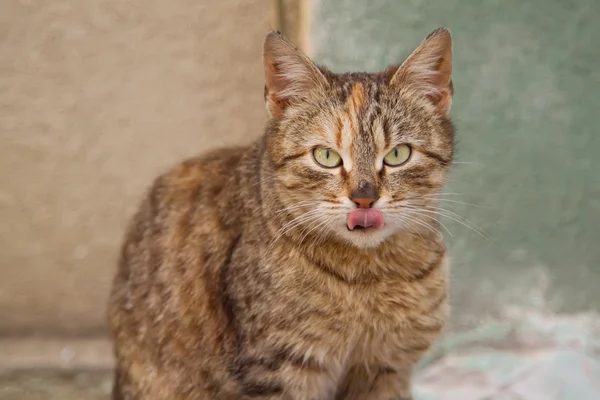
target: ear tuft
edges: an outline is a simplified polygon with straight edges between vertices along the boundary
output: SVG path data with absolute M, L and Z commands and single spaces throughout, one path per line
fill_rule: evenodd
M 306 97 L 314 91 L 323 90 L 327 85 L 326 79 L 315 64 L 301 52 L 279 31 L 271 31 L 265 38 L 263 53 L 263 61 L 265 73 L 265 99 L 269 115 L 273 118 L 281 118 L 288 105 Z
M 452 68 L 452 41 L 450 32 L 447 28 L 441 27 L 432 32 L 421 44 L 404 62 L 398 69 L 390 81 L 390 85 L 400 88 L 409 87 L 423 94 L 435 104 L 443 115 L 449 115 L 453 93 L 453 86 L 451 78 Z

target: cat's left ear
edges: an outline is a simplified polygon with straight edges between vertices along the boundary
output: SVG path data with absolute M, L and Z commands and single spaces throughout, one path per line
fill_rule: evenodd
M 271 118 L 279 119 L 289 105 L 302 100 L 320 90 L 324 90 L 328 85 L 327 80 L 315 64 L 292 44 L 287 38 L 277 31 L 272 31 L 265 38 L 263 53 L 263 59 L 265 74 L 265 98 L 267 109 Z
M 429 98 L 443 115 L 449 116 L 453 93 L 453 84 L 451 79 L 452 67 L 452 41 L 450 31 L 446 28 L 438 28 L 427 37 L 421 44 L 404 62 L 398 69 L 390 81 L 390 85 L 400 88 L 409 87 Z

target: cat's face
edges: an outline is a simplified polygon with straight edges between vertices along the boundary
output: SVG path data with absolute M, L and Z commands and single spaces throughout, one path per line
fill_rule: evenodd
M 437 30 L 402 65 L 378 74 L 363 73 L 335 75 L 322 68 L 318 68 L 279 35 L 273 34 L 265 45 L 265 66 L 267 73 L 266 100 L 272 120 L 267 135 L 267 149 L 273 168 L 274 188 L 283 206 L 282 212 L 288 217 L 281 233 L 293 228 L 308 239 L 319 240 L 333 237 L 358 247 L 375 247 L 397 231 L 406 230 L 417 233 L 435 229 L 436 195 L 443 186 L 452 159 L 453 147 L 453 129 L 448 116 L 452 93 L 450 36 L 446 30 Z

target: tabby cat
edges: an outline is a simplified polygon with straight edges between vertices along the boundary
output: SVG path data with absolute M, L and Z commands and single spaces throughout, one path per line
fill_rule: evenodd
M 453 155 L 453 127 L 449 115 L 453 91 L 451 78 L 452 48 L 450 32 L 442 27 L 430 34 L 402 64 L 378 73 L 334 73 L 313 63 L 279 32 L 270 32 L 264 41 L 265 97 L 269 118 L 264 135 L 251 146 L 216 150 L 185 161 L 157 178 L 127 230 L 108 310 L 117 361 L 113 400 L 202 400 L 255 399 L 324 400 L 356 399 L 385 400 L 411 399 L 411 369 L 442 331 L 447 312 L 447 261 L 435 210 Z

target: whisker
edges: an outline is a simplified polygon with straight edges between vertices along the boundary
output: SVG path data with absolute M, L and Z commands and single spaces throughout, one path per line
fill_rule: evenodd
M 316 229 L 325 225 L 329 222 L 329 218 L 324 218 L 323 220 L 316 224 L 301 237 L 300 242 L 303 242 L 308 235 Z
M 447 192 L 449 193 L 438 193 L 432 194 L 416 195 L 408 197 L 396 198 L 392 198 L 389 202 L 389 204 L 392 204 L 405 201 L 418 199 L 427 200 L 441 200 L 439 196 L 446 195 L 457 195 L 459 196 L 463 194 L 457 193 Z M 447 199 L 442 199 L 445 200 Z
M 450 211 L 441 209 L 440 211 L 440 215 L 458 222 L 479 234 L 482 237 L 487 240 L 491 240 L 490 239 L 485 231 L 474 223 L 466 218 L 461 216 L 460 215 Z
M 411 218 L 410 216 L 405 214 L 404 217 L 405 217 L 410 221 L 416 223 L 421 226 L 429 230 L 433 233 L 437 234 L 441 233 L 437 230 L 429 224 L 426 223 L 415 218 Z
M 267 250 L 270 250 L 276 241 L 283 236 L 296 227 L 311 220 L 319 217 L 320 210 L 315 209 L 302 214 L 283 225 L 275 234 L 273 239 L 269 245 L 267 246 Z
M 281 213 L 287 211 L 289 211 L 306 206 L 313 205 L 313 204 L 317 204 L 320 202 L 317 200 L 304 200 L 306 201 L 301 201 L 292 205 L 283 208 L 275 211 L 277 213 Z
M 471 224 L 479 229 L 483 231 L 482 229 L 478 227 L 473 223 L 466 218 L 459 214 L 455 212 L 441 207 L 431 206 L 427 206 L 427 208 L 434 209 L 444 212 L 445 212 Z
M 453 236 L 453 235 L 449 229 L 443 223 L 443 222 L 436 218 L 429 215 L 419 214 L 418 211 L 420 210 L 415 210 L 413 211 L 417 211 L 417 215 L 420 215 L 427 218 L 431 219 L 439 223 L 452 238 Z M 411 212 L 409 211 L 408 211 L 409 213 Z
M 438 194 L 429 194 L 413 196 L 402 199 L 405 200 L 411 200 L 418 199 L 429 200 L 433 200 L 443 202 L 453 203 L 466 205 L 483 208 L 490 208 L 483 205 L 466 202 L 461 201 L 453 199 L 447 199 L 439 197 L 445 195 L 461 195 L 457 193 L 440 193 Z
M 324 229 L 319 230 L 312 240 L 311 245 L 313 246 L 317 246 L 323 243 L 323 242 L 329 235 L 329 231 L 328 231 Z M 324 226 L 330 223 L 335 220 L 338 215 L 337 213 L 335 214 L 325 214 L 326 217 L 325 222 L 322 226 Z
M 277 242 L 280 239 L 285 236 L 292 230 L 303 223 L 308 223 L 312 220 L 314 220 L 318 219 L 318 216 L 314 216 L 314 217 L 307 219 L 296 225 L 291 227 L 274 238 L 273 239 L 269 244 L 267 248 L 267 252 L 270 252 L 273 247 Z
M 424 239 L 422 235 L 416 230 L 411 229 L 413 228 L 413 227 L 411 223 L 412 220 L 406 215 L 392 215 L 389 217 L 393 220 L 399 221 L 400 223 L 405 224 L 412 234 L 416 234 L 417 235 L 422 239 Z
M 422 212 L 426 212 L 434 214 L 445 217 L 461 224 L 476 233 L 480 235 L 483 239 L 489 240 L 489 239 L 483 230 L 465 218 L 451 211 L 440 208 L 434 209 L 429 209 L 422 207 L 415 207 L 411 205 L 405 205 L 404 207 L 413 209 Z
M 323 243 L 328 236 L 329 231 L 328 233 L 326 230 L 321 230 L 321 234 L 317 236 L 319 238 L 317 242 L 316 243 L 316 244 L 320 245 L 319 244 Z M 335 216 L 330 216 L 328 219 L 328 223 L 330 223 L 335 220 Z
M 438 199 L 438 201 L 442 202 L 453 203 L 458 204 L 472 206 L 487 209 L 491 209 L 490 207 L 483 205 L 476 204 L 472 203 L 459 201 L 450 199 Z
M 416 197 L 411 197 L 402 199 L 399 201 L 415 200 L 422 199 L 420 200 L 434 201 L 446 203 L 452 203 L 471 206 L 486 209 L 491 209 L 490 207 L 483 205 L 466 202 L 456 200 L 452 199 L 448 199 L 435 197 L 420 197 L 414 196 Z
M 306 222 L 318 217 L 318 210 L 314 210 L 306 213 L 298 217 L 285 224 L 277 233 L 282 235 L 288 232 L 298 226 Z
M 476 165 L 481 165 L 481 163 L 480 162 L 466 161 L 453 161 L 452 164 L 459 164 Z
M 407 228 L 409 229 L 412 234 L 416 234 L 417 235 L 422 239 L 424 239 L 422 235 L 417 231 L 413 229 L 412 225 L 410 224 L 410 220 L 401 215 L 396 219 L 400 221 L 403 223 L 408 220 L 408 224 L 406 224 Z
M 456 195 L 460 196 L 464 195 L 462 193 L 452 192 L 444 192 L 440 193 L 435 193 L 420 195 L 414 197 L 424 197 L 422 198 L 431 197 L 437 197 L 447 195 Z

